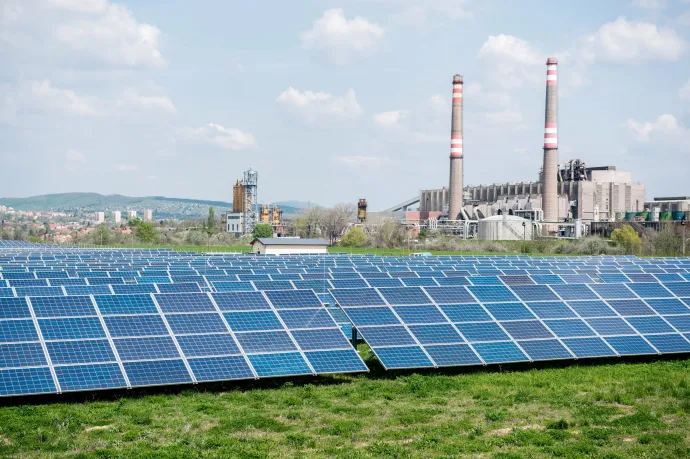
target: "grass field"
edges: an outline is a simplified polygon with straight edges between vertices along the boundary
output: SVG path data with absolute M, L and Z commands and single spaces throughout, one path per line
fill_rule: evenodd
M 690 457 L 690 360 L 670 360 L 630 363 L 615 360 L 600 364 L 532 369 L 492 369 L 466 372 L 431 371 L 423 374 L 391 374 L 380 370 L 374 361 L 371 375 L 310 378 L 291 381 L 273 380 L 237 385 L 203 385 L 181 390 L 157 388 L 146 393 L 136 392 L 55 397 L 49 401 L 37 399 L 30 405 L 0 407 L 0 456 L 30 458 L 57 457 L 98 458 L 277 457 L 412 458 L 435 457 L 612 457 Z

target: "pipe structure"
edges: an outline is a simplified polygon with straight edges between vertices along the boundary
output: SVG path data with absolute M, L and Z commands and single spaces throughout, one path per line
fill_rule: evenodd
M 544 221 L 551 223 L 558 221 L 558 194 L 557 185 L 558 163 L 558 131 L 557 127 L 558 113 L 557 59 L 552 57 L 547 59 L 545 119 L 544 144 L 543 175 L 542 205 L 544 213 Z M 555 225 L 545 225 L 544 228 L 547 233 L 555 232 Z
M 452 107 L 451 130 L 450 163 L 449 198 L 449 220 L 457 220 L 463 206 L 463 107 L 462 103 L 463 87 L 463 77 L 460 75 L 455 75 L 452 82 L 453 88 Z

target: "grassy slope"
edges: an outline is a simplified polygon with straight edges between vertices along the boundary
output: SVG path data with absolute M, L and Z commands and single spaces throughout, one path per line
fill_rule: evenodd
M 152 394 L 74 403 L 60 403 L 0 408 L 0 455 L 30 458 L 49 457 L 306 457 L 443 457 L 474 456 L 511 458 L 524 457 L 690 457 L 690 361 L 660 361 L 649 363 L 621 363 L 503 372 L 499 370 L 444 374 L 440 371 L 396 376 L 378 371 L 369 376 L 336 376 L 296 382 L 267 381 L 259 385 L 200 387 L 171 394 L 161 389 Z

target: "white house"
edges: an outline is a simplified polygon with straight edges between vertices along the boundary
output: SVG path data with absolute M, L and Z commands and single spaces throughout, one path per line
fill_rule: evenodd
M 279 238 L 256 238 L 251 242 L 252 248 L 252 252 L 256 254 L 280 255 L 295 254 L 326 254 L 329 241 L 322 239 Z

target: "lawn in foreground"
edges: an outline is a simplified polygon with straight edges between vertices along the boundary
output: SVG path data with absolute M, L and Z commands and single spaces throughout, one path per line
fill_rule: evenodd
M 263 383 L 256 386 L 199 387 L 179 393 L 160 393 L 89 402 L 0 407 L 0 457 L 247 457 L 447 457 L 470 456 L 511 458 L 524 457 L 690 457 L 690 360 L 666 361 L 647 363 L 618 363 L 503 372 L 497 370 L 444 374 L 437 372 L 393 376 L 378 372 L 365 376 L 338 376 L 311 381 Z

